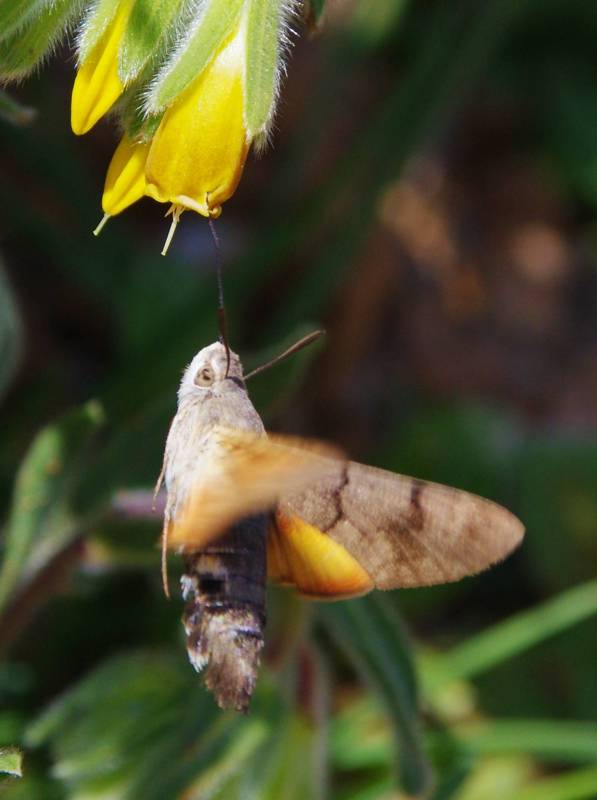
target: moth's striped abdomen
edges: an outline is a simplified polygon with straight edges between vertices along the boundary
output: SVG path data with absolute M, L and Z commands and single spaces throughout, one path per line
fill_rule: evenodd
M 243 711 L 247 709 L 255 684 L 263 641 L 263 630 L 265 623 L 266 547 L 268 515 L 257 515 L 240 521 L 212 545 L 184 556 L 185 572 L 181 580 L 183 596 L 187 603 L 183 617 L 190 661 L 197 670 L 205 669 L 205 681 L 222 708 L 230 707 Z

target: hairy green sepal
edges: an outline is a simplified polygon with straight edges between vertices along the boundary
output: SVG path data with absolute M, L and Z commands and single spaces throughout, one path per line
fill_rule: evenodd
M 77 43 L 77 52 L 79 65 L 83 62 L 91 52 L 100 39 L 103 34 L 114 17 L 118 8 L 120 0 L 97 0 L 98 1 L 90 4 L 81 25 Z
M 210 0 L 201 7 L 198 17 L 191 23 L 190 32 L 177 48 L 155 81 L 147 97 L 146 110 L 154 114 L 164 110 L 203 70 L 213 58 L 221 45 L 234 29 L 244 4 L 243 0 Z
M 120 51 L 119 68 L 120 77 L 125 85 L 135 79 L 156 55 L 169 44 L 175 28 L 174 24 L 178 16 L 183 0 L 136 0 L 130 16 Z
M 163 116 L 164 112 L 154 115 L 149 115 L 144 112 L 143 105 L 143 93 L 145 81 L 142 75 L 131 88 L 127 89 L 119 102 L 117 110 L 123 130 L 130 139 L 136 141 L 150 141 L 155 134 Z
M 81 11 L 82 0 L 56 0 L 53 4 L 45 7 L 41 14 L 32 19 L 28 25 L 0 41 L 0 79 L 9 80 L 22 78 L 30 72 L 54 47 L 61 36 Z
M 282 0 L 250 0 L 247 24 L 247 60 L 245 76 L 246 118 L 247 129 L 250 139 L 266 133 L 273 114 L 278 87 L 279 51 L 279 41 L 281 24 Z
M 0 39 L 4 39 L 18 30 L 22 29 L 30 20 L 41 13 L 48 4 L 47 0 L 3 0 L 0 4 Z

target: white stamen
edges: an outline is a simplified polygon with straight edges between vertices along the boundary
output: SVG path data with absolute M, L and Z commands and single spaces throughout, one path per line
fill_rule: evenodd
M 169 248 L 178 224 L 181 214 L 184 210 L 184 207 L 176 205 L 172 205 L 165 216 L 171 213 L 172 215 L 172 222 L 163 248 L 161 252 L 162 256 L 166 255 Z
M 110 214 L 104 214 L 101 220 L 97 226 L 93 231 L 93 236 L 98 236 L 101 232 L 107 222 L 110 218 Z

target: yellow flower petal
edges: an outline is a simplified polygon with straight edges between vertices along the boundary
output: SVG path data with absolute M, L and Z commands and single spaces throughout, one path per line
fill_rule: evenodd
M 206 217 L 217 217 L 221 210 L 221 204 L 233 195 L 241 176 L 249 146 L 244 120 L 243 76 L 245 59 L 245 30 L 242 22 L 233 36 L 229 39 L 210 64 L 173 103 L 166 112 L 154 137 L 146 164 L 147 194 L 160 202 L 167 202 L 193 210 Z
M 113 19 L 100 39 L 79 68 L 74 83 L 71 102 L 71 126 L 74 133 L 80 135 L 89 131 L 104 114 L 108 111 L 123 92 L 124 86 L 118 74 L 118 52 L 126 27 L 132 6 L 132 0 L 122 0 Z
M 110 216 L 115 216 L 144 196 L 146 187 L 145 176 L 145 164 L 151 143 L 134 143 L 126 135 L 119 144 L 108 167 L 102 200 L 102 207 L 105 213 Z

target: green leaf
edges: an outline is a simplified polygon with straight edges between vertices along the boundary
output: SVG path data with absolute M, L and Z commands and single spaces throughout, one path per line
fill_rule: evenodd
M 523 787 L 528 786 L 531 780 L 535 777 L 536 771 L 529 759 L 521 756 L 515 756 L 506 758 L 485 759 L 477 763 L 462 782 L 450 787 L 449 783 L 439 788 L 433 796 L 433 800 L 451 800 L 455 798 L 462 800 L 509 800 Z
M 48 5 L 48 0 L 3 0 L 0 4 L 0 40 L 5 38 L 22 28 L 33 18 L 43 12 L 44 7 Z
M 282 704 L 278 695 L 270 697 L 261 680 L 249 717 L 221 712 L 200 684 L 184 655 L 182 646 L 175 655 L 147 650 L 127 653 L 107 660 L 51 705 L 26 731 L 26 742 L 31 747 L 48 746 L 53 757 L 53 774 L 62 781 L 72 797 L 125 797 L 131 800 L 156 800 L 183 795 L 191 800 L 253 796 L 266 797 L 266 788 L 256 794 L 247 791 L 234 795 L 231 788 L 247 779 L 252 787 L 268 785 L 272 769 L 304 767 L 304 758 L 297 757 L 297 749 L 307 742 L 307 749 L 322 732 L 313 726 L 295 728 L 287 707 Z M 274 754 L 284 754 L 283 762 Z M 303 781 L 314 777 L 302 775 Z M 302 797 L 315 797 L 308 792 Z
M 4 608 L 15 588 L 28 582 L 75 535 L 76 525 L 68 505 L 68 491 L 73 479 L 78 477 L 78 457 L 104 419 L 99 403 L 92 401 L 70 413 L 59 422 L 44 429 L 33 442 L 17 476 L 13 501 L 6 533 L 4 558 L 0 570 L 0 609 Z
M 429 788 L 431 777 L 429 764 L 424 753 L 417 709 L 416 686 L 409 646 L 406 636 L 402 630 L 397 613 L 386 598 L 376 593 L 357 600 L 318 606 L 317 613 L 332 636 L 346 653 L 357 669 L 379 693 L 392 722 L 398 745 L 397 759 L 401 782 L 408 793 L 421 794 Z
M 243 0 L 207 0 L 200 8 L 195 17 L 190 23 L 190 30 L 177 47 L 173 55 L 160 72 L 151 88 L 146 101 L 146 110 L 153 115 L 162 111 L 198 76 L 214 57 L 219 47 L 233 31 L 241 13 L 244 4 Z
M 133 765 L 141 779 L 135 781 L 130 796 L 139 800 L 161 800 L 166 797 L 180 797 L 198 777 L 208 773 L 215 764 L 217 768 L 211 774 L 215 784 L 217 780 L 218 768 L 222 768 L 221 778 L 225 781 L 231 778 L 226 752 L 231 743 L 236 741 L 238 735 L 242 740 L 242 730 L 248 722 L 235 714 L 223 714 L 215 705 L 212 698 L 203 693 L 202 702 L 198 702 L 198 693 L 188 696 L 185 705 L 178 705 L 178 713 L 183 706 L 185 712 L 176 730 L 165 732 L 152 751 L 144 754 L 141 762 Z M 261 732 L 255 730 L 248 736 L 249 742 L 240 742 L 240 750 L 252 748 Z M 156 758 L 163 765 L 158 775 L 155 769 Z M 201 800 L 210 796 L 202 794 Z
M 269 744 L 267 752 L 263 754 L 261 762 L 257 767 L 259 774 L 257 780 L 260 800 L 277 800 L 283 796 L 286 800 L 302 800 L 306 798 L 318 800 L 323 797 L 323 776 L 320 762 L 321 736 L 317 725 L 298 712 L 287 716 L 276 728 L 276 736 Z
M 597 762 L 597 724 L 592 722 L 561 720 L 493 719 L 458 725 L 452 731 L 457 740 L 466 746 L 468 750 L 476 756 L 528 754 L 559 763 Z
M 123 38 L 119 53 L 119 72 L 124 84 L 128 84 L 137 77 L 152 59 L 156 58 L 173 37 L 175 26 L 173 25 L 179 13 L 184 0 L 135 0 L 134 5 Z
M 167 749 L 172 735 L 176 741 L 173 750 L 184 749 L 184 744 L 179 738 L 186 730 L 191 707 L 186 716 L 181 710 L 192 704 L 207 720 L 210 716 L 197 700 L 193 675 L 182 658 L 173 658 L 160 652 L 138 651 L 107 660 L 51 705 L 26 731 L 26 741 L 31 748 L 49 744 L 54 756 L 54 773 L 71 788 L 82 792 L 109 786 L 128 786 L 152 772 L 155 783 L 156 745 L 162 752 L 161 771 L 167 772 Z
M 593 800 L 597 795 L 597 766 L 580 770 L 574 771 L 541 780 L 526 788 L 508 795 L 509 800 Z
M 239 773 L 250 767 L 250 762 L 259 758 L 258 752 L 264 743 L 270 732 L 269 727 L 263 720 L 258 718 L 254 719 L 249 718 L 244 725 L 238 727 L 219 759 L 206 766 L 197 780 L 193 781 L 185 791 L 185 800 L 203 800 L 217 796 L 231 797 L 230 787 L 231 783 L 235 783 Z
M 278 85 L 278 75 L 281 57 L 279 41 L 281 24 L 282 0 L 250 0 L 247 21 L 247 50 L 245 76 L 245 96 L 246 100 L 245 119 L 249 136 L 254 137 L 266 133 L 274 112 Z
M 175 659 L 166 654 L 138 651 L 127 653 L 107 660 L 80 680 L 70 691 L 53 702 L 27 730 L 26 742 L 33 747 L 46 743 L 59 733 L 63 755 L 76 753 L 92 761 L 93 757 L 88 749 L 93 736 L 106 724 L 106 736 L 111 732 L 112 725 L 107 723 L 119 721 L 121 729 L 117 737 L 125 739 L 135 725 L 154 716 L 158 716 L 183 698 L 193 674 L 187 673 L 182 659 Z M 100 737 L 93 746 L 102 749 L 107 742 L 106 737 Z
M 66 30 L 74 21 L 80 12 L 83 0 L 55 0 L 55 2 L 46 6 L 40 14 L 33 19 L 23 28 L 0 41 L 0 78 L 7 80 L 22 78 L 34 68 L 44 57 L 50 53 Z
M 423 663 L 425 689 L 432 694 L 444 684 L 453 681 L 468 679 L 489 669 L 505 660 L 521 653 L 548 638 L 562 632 L 597 613 L 597 581 L 592 581 L 562 593 L 531 610 L 520 613 L 471 638 L 449 651 L 430 660 L 428 664 Z
M 390 762 L 392 753 L 392 731 L 388 718 L 384 713 L 379 699 L 368 693 L 351 702 L 345 702 L 331 721 L 330 730 L 330 746 L 334 765 L 338 768 L 348 771 L 382 767 Z
M 18 777 L 22 777 L 22 761 L 23 757 L 21 751 L 16 748 L 0 748 L 0 772 L 10 774 Z

